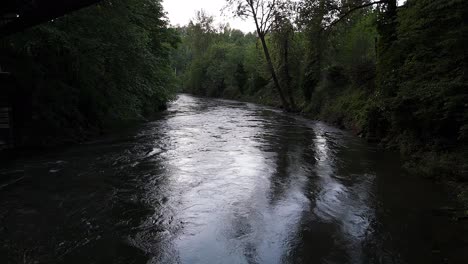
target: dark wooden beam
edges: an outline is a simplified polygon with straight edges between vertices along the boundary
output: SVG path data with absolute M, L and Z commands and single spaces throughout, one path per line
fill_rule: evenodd
M 2 18 L 8 16 L 11 18 L 6 22 L 0 25 L 0 37 L 4 37 L 21 31 L 39 24 L 47 22 L 69 13 L 102 1 L 103 0 L 25 0 L 21 1 L 15 0 L 10 0 L 10 3 L 5 6 L 9 7 L 0 9 L 3 13 L 0 14 Z M 12 13 L 14 17 L 11 19 Z

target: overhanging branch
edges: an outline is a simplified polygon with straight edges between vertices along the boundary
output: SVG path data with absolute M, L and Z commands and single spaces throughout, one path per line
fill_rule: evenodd
M 382 0 L 380 1 L 376 1 L 368 3 L 358 6 L 353 7 L 350 9 L 336 20 L 331 23 L 331 24 L 324 28 L 324 30 L 332 27 L 337 24 L 344 19 L 354 12 L 360 9 L 362 9 L 371 6 L 381 4 L 383 4 L 387 2 L 386 0 Z

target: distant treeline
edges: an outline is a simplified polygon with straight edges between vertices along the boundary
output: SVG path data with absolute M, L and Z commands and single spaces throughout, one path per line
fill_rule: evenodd
M 468 5 L 465 0 L 409 0 L 402 6 L 397 6 L 397 0 L 379 1 L 377 6 L 366 0 L 337 1 L 333 0 L 309 0 L 305 1 L 276 1 L 277 7 L 267 4 L 266 8 L 274 8 L 270 30 L 264 36 L 279 86 L 284 94 L 284 99 L 279 96 L 262 44 L 259 32 L 245 34 L 226 25 L 214 25 L 212 17 L 201 11 L 188 26 L 177 28 L 183 42 L 173 55 L 173 66 L 176 70 L 180 89 L 199 95 L 247 100 L 284 107 L 345 127 L 371 140 L 380 142 L 385 146 L 398 149 L 407 157 L 412 157 L 406 165 L 418 164 L 418 170 L 433 176 L 467 175 L 468 103 L 467 70 Z M 248 1 L 227 0 L 237 8 L 237 14 L 247 14 L 251 11 Z
M 124 121 L 141 120 L 155 112 L 164 108 L 166 103 L 175 94 L 174 75 L 170 65 L 170 51 L 179 40 L 174 29 L 169 29 L 160 0 L 107 0 L 93 6 L 28 30 L 0 40 L 0 64 L 3 70 L 12 72 L 15 84 L 10 89 L 10 95 L 14 110 L 16 145 L 50 145 L 81 141 L 92 135 L 98 134 L 107 126 Z M 1 94 L 7 93 L 4 86 Z

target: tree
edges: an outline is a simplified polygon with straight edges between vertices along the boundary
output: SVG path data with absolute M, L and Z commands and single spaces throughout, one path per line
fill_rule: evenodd
M 299 10 L 299 23 L 302 28 L 306 32 L 307 40 L 306 67 L 304 75 L 303 86 L 303 95 L 308 103 L 311 99 L 312 94 L 320 81 L 322 69 L 323 49 L 323 31 L 326 24 L 329 23 L 330 16 L 328 14 L 330 9 L 333 9 L 333 1 L 329 0 L 315 0 L 313 1 L 305 1 L 300 3 Z
M 290 55 L 291 49 L 294 33 L 294 29 L 292 23 L 284 13 L 280 13 L 276 15 L 273 27 L 273 40 L 278 48 L 279 65 L 279 69 L 280 79 L 282 82 L 282 87 L 286 87 L 285 90 L 286 91 L 291 109 L 296 109 L 295 101 L 293 95 L 292 78 L 290 72 Z
M 234 7 L 235 9 L 234 14 L 243 18 L 251 18 L 255 23 L 257 34 L 260 40 L 268 66 L 270 72 L 276 89 L 280 98 L 283 108 L 288 111 L 291 110 L 290 106 L 284 94 L 275 69 L 272 60 L 268 46 L 267 47 L 266 37 L 272 26 L 279 5 L 281 4 L 279 0 L 226 0 L 229 7 Z
M 238 63 L 235 71 L 234 76 L 236 80 L 237 85 L 241 94 L 245 93 L 244 92 L 244 88 L 247 81 L 247 73 L 244 68 L 244 66 L 242 63 Z
M 15 108 L 27 111 L 17 122 L 16 131 L 23 131 L 24 135 L 19 135 L 18 144 L 34 144 L 45 145 L 80 141 L 93 134 L 98 133 L 108 124 L 126 120 L 141 120 L 164 107 L 174 94 L 173 85 L 173 71 L 170 66 L 170 53 L 178 40 L 174 31 L 168 28 L 163 9 L 159 0 L 116 0 L 105 1 L 1 40 L 0 44 L 2 65 L 9 71 L 14 72 L 18 83 L 18 103 Z

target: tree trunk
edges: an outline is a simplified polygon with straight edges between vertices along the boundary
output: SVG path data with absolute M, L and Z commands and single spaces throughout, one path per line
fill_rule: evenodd
M 253 1 L 248 2 L 248 3 L 251 9 L 256 27 L 257 33 L 261 41 L 262 46 L 267 63 L 274 82 L 275 87 L 280 97 L 283 108 L 287 111 L 291 111 L 288 103 L 284 95 L 277 77 L 276 71 L 275 71 L 269 51 L 269 50 L 266 43 L 265 36 L 266 33 L 262 31 L 257 18 L 257 14 L 254 6 L 253 5 Z
M 387 0 L 385 1 L 386 5 L 386 9 L 384 15 L 384 17 L 380 23 L 381 23 L 380 28 L 380 32 L 379 32 L 382 37 L 384 42 L 385 42 L 385 45 L 389 46 L 390 44 L 396 40 L 397 7 L 397 0 Z
M 397 39 L 397 0 L 385 0 L 385 12 L 380 20 L 378 24 L 378 31 L 380 36 L 377 51 L 377 85 L 379 88 L 382 95 L 389 97 L 394 96 L 398 88 L 398 82 L 397 84 L 398 77 L 396 72 L 392 70 L 395 64 L 395 62 L 390 61 L 396 57 L 392 53 L 392 46 Z
M 289 111 L 290 109 L 289 105 L 284 95 L 279 82 L 278 79 L 276 72 L 274 68 L 270 54 L 268 48 L 266 44 L 265 38 L 263 35 L 259 35 L 260 38 L 267 63 L 273 79 L 275 87 L 276 88 L 281 100 L 283 106 L 285 110 Z
M 397 24 L 396 26 L 397 20 L 397 0 L 387 0 L 387 9 L 386 14 L 389 25 L 388 33 L 390 34 L 389 36 L 389 40 L 393 42 L 394 41 L 396 40 L 396 30 Z
M 286 90 L 288 94 L 291 110 L 295 110 L 296 108 L 292 89 L 291 82 L 291 77 L 289 73 L 289 52 L 288 54 L 289 47 L 289 43 L 288 36 L 286 36 L 284 44 L 284 70 L 286 85 Z
M 391 19 L 395 19 L 397 14 L 397 0 L 387 0 L 387 13 L 388 15 Z

